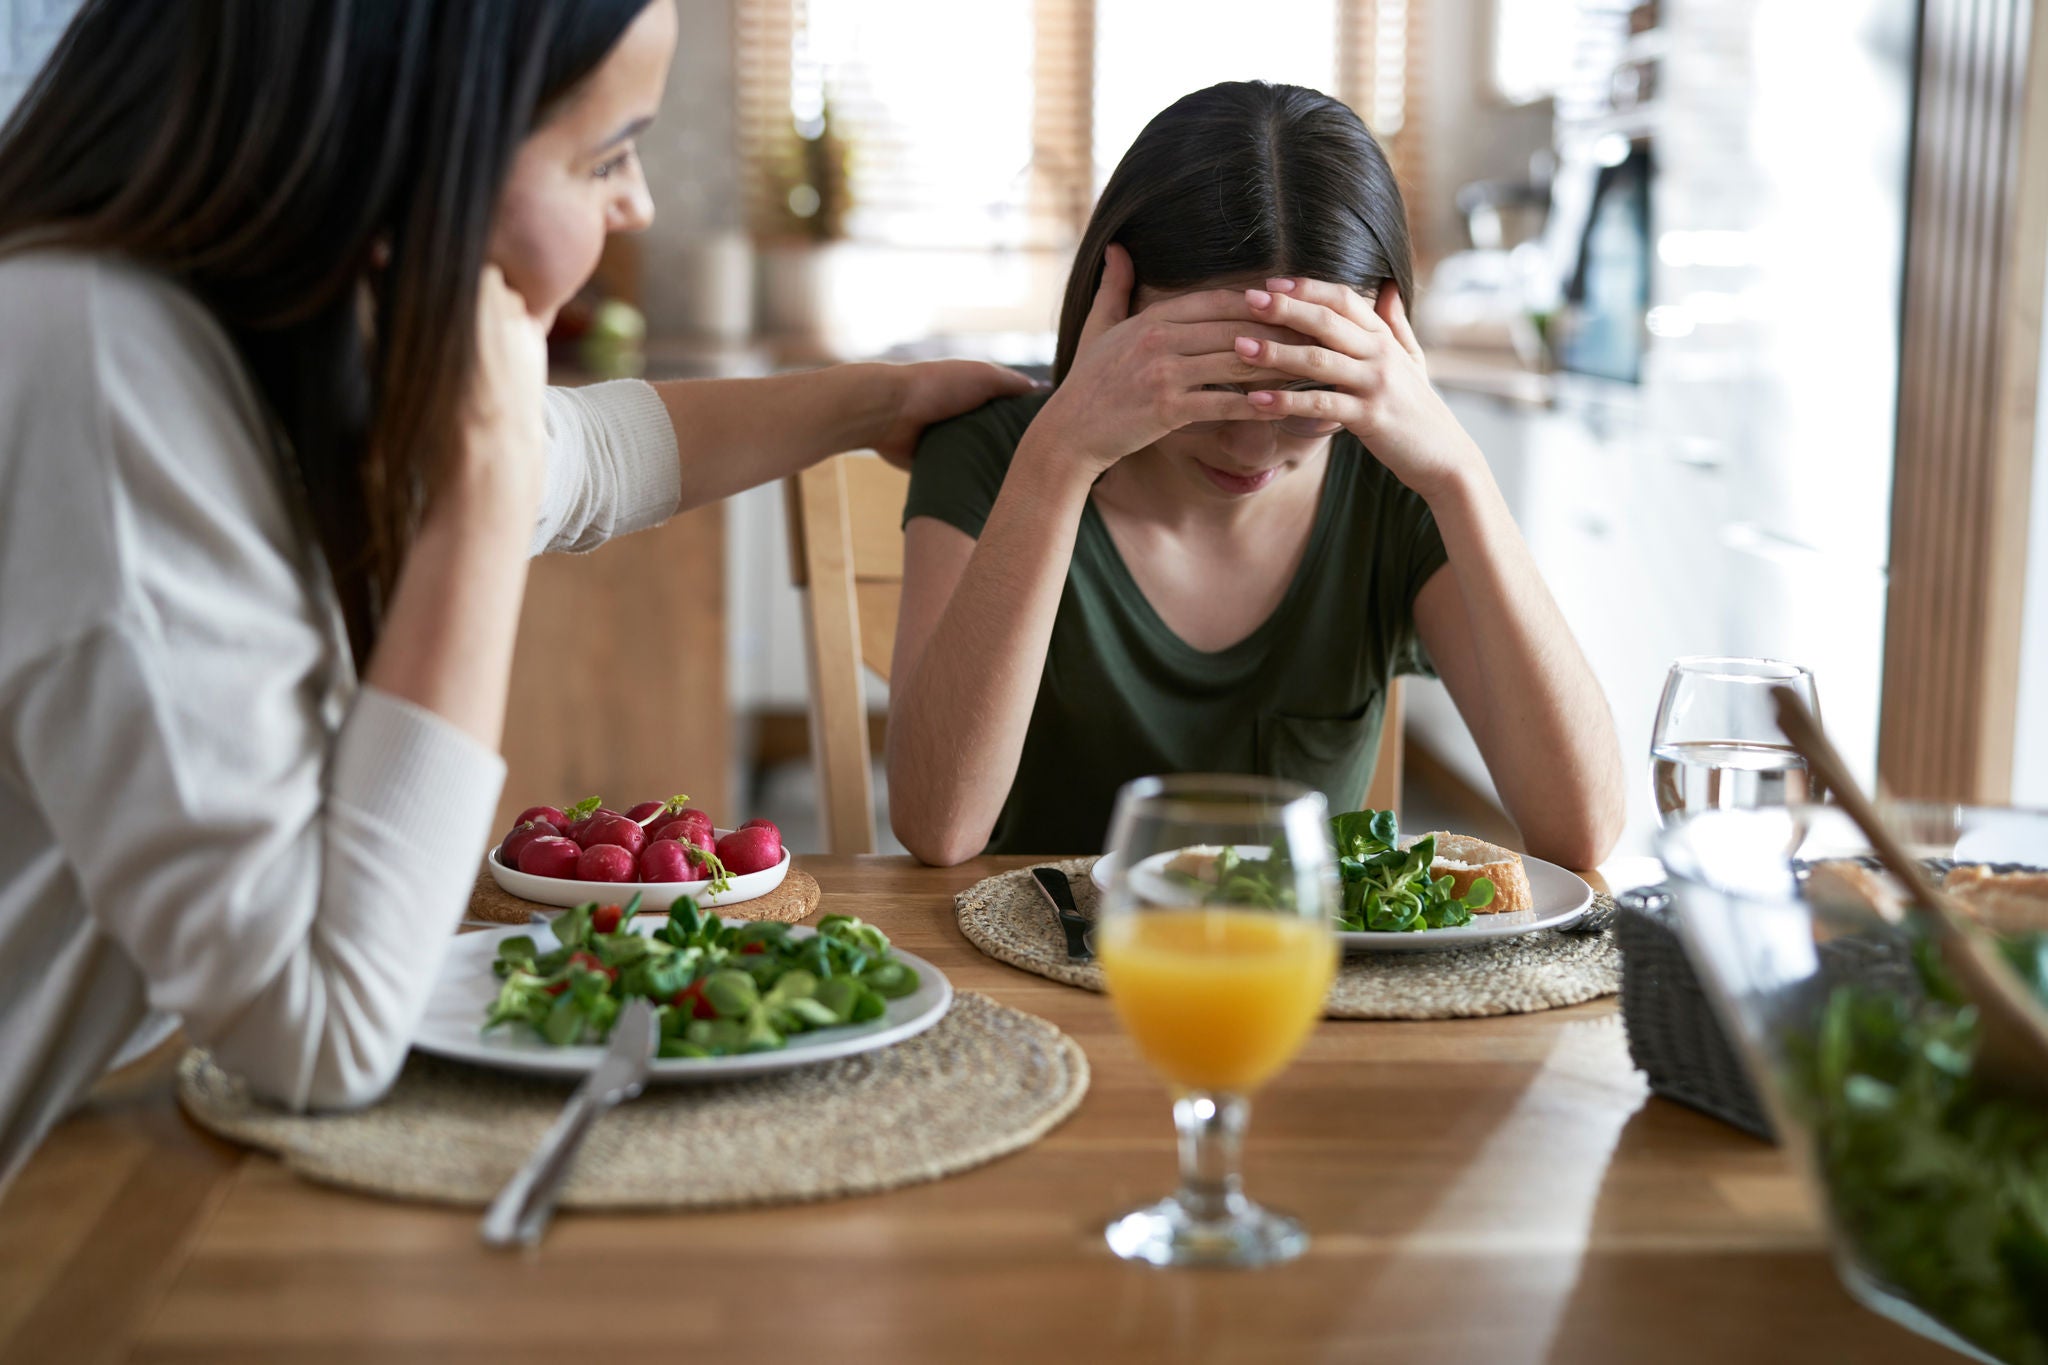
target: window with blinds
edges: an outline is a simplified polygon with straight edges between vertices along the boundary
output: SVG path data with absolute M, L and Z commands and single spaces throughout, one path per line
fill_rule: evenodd
M 1183 94 L 1221 80 L 1265 78 L 1330 91 L 1356 108 L 1385 143 L 1412 201 L 1420 167 L 1413 107 L 1419 57 L 1418 0 L 1261 0 L 1261 32 L 1314 40 L 1261 43 L 1257 53 L 1220 38 L 1241 26 L 1243 7 L 1228 0 L 978 0 L 967 8 L 952 0 L 737 0 L 741 140 L 754 231 L 763 238 L 805 236 L 931 248 L 1061 247 L 1071 243 L 1104 180 L 1147 120 Z

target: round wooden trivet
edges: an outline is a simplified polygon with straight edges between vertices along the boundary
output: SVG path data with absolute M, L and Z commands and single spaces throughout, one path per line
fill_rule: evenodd
M 1079 1046 L 1052 1023 L 965 991 L 938 1025 L 906 1042 L 869 1053 L 751 1079 L 715 1084 L 656 1084 L 594 1125 L 563 1192 L 564 1206 L 588 1209 L 695 1208 L 801 1202 L 877 1192 L 958 1173 L 1030 1145 L 1073 1112 L 1089 1086 L 1089 1066 Z M 415 1053 L 385 1100 L 358 1113 L 293 1115 L 253 1100 L 244 1086 L 195 1049 L 179 1064 L 179 1102 L 197 1123 L 222 1137 L 272 1152 L 296 1173 L 311 1180 L 393 1198 L 462 1204 L 487 1203 L 526 1159 L 567 1098 L 572 1084 L 476 1068 Z
M 1345 953 L 1324 1010 L 1328 1017 L 1372 1019 L 1434 1019 L 1524 1013 L 1571 1005 L 1619 992 L 1621 958 L 1611 926 L 1597 933 L 1538 932 L 1439 953 Z M 983 880 L 956 895 L 956 913 L 962 933 L 987 956 L 1053 980 L 1098 992 L 1106 989 L 1099 965 L 1068 961 L 1064 936 L 1027 867 Z M 1099 892 L 1087 875 L 1095 857 L 1051 862 L 1069 876 L 1079 910 L 1093 916 Z M 1613 909 L 1606 895 L 1597 895 L 1589 916 Z
M 799 922 L 816 910 L 822 896 L 817 880 L 800 868 L 792 865 L 781 884 L 764 897 L 714 908 L 723 919 L 768 920 L 789 923 Z M 562 907 L 544 905 L 511 895 L 498 886 L 487 867 L 480 871 L 468 910 L 469 921 L 490 924 L 527 924 L 534 912 L 554 913 Z M 633 888 L 629 885 L 619 886 L 621 903 L 631 896 Z

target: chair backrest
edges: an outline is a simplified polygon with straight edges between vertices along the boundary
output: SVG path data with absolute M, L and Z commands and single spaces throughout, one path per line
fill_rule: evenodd
M 876 843 L 868 719 L 862 663 L 887 680 L 899 614 L 903 566 L 902 514 L 909 477 L 870 453 L 836 455 L 785 481 L 794 583 L 804 591 L 812 750 L 819 783 L 827 846 L 832 854 L 873 853 Z M 1402 695 L 1398 678 L 1390 686 L 1378 759 L 1365 804 L 1375 809 L 1398 809 L 1402 772 Z
M 794 583 L 804 589 L 812 748 L 819 782 L 827 846 L 832 853 L 872 853 L 876 846 L 868 717 L 862 663 L 887 680 L 899 612 L 903 564 L 902 515 L 909 477 L 868 452 L 834 456 L 785 481 Z

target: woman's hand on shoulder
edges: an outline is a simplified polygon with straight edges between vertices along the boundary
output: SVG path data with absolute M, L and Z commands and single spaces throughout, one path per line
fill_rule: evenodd
M 937 360 L 889 367 L 900 388 L 892 417 L 883 436 L 875 444 L 876 452 L 895 466 L 908 470 L 919 438 L 926 427 L 977 408 L 996 399 L 1029 393 L 1035 386 L 1031 378 L 1003 366 L 975 360 Z
M 1274 372 L 1246 362 L 1232 349 L 1236 335 L 1280 335 L 1261 325 L 1240 290 L 1211 290 L 1169 298 L 1134 314 L 1129 310 L 1136 277 L 1130 257 L 1121 246 L 1108 247 L 1102 280 L 1067 374 L 1032 426 L 1061 457 L 1075 461 L 1090 479 L 1172 431 L 1197 422 L 1263 418 L 1242 392 L 1207 387 L 1274 379 Z
M 1245 290 L 1248 307 L 1259 320 L 1303 334 L 1307 344 L 1295 344 L 1247 334 L 1236 341 L 1236 352 L 1248 362 L 1326 387 L 1254 391 L 1246 397 L 1261 415 L 1340 421 L 1403 483 L 1428 500 L 1445 490 L 1471 469 L 1483 466 L 1483 456 L 1428 381 L 1424 357 L 1410 327 L 1398 288 L 1389 280 L 1374 300 L 1347 286 L 1309 279 L 1274 279 L 1265 290 Z
M 495 265 L 484 268 L 478 287 L 474 365 L 461 411 L 460 450 L 441 491 L 482 497 L 496 513 L 530 519 L 538 514 L 547 482 L 547 437 L 544 397 L 547 375 L 546 328 Z

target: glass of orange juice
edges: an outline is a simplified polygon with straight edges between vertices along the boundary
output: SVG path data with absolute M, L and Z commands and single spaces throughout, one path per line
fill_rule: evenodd
M 1321 1015 L 1338 957 L 1332 925 L 1339 898 L 1324 797 L 1297 784 L 1259 777 L 1189 776 L 1138 779 L 1122 788 L 1111 824 L 1112 874 L 1094 940 L 1118 1018 L 1147 1060 L 1173 1087 L 1182 1181 L 1176 1194 L 1112 1221 L 1105 1235 L 1116 1255 L 1160 1265 L 1254 1266 L 1292 1259 L 1306 1249 L 1307 1235 L 1296 1219 L 1264 1209 L 1244 1196 L 1238 1162 L 1252 1094 L 1294 1057 Z

